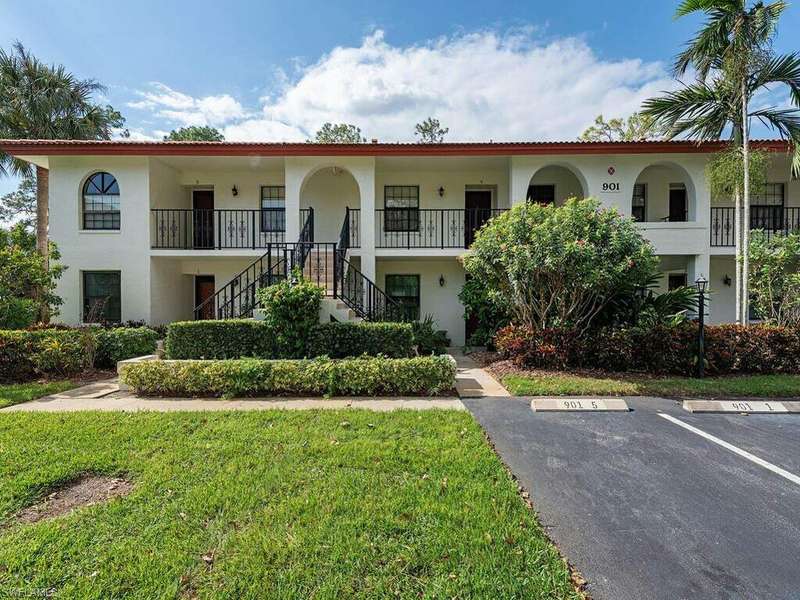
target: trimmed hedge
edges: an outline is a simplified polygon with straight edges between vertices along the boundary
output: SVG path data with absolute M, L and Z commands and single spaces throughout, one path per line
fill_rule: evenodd
M 332 358 L 343 358 L 365 355 L 374 356 L 381 355 L 397 358 L 412 356 L 414 342 L 412 325 L 408 323 L 380 322 L 362 322 L 358 323 L 340 322 L 317 324 L 312 330 L 309 339 L 308 356 L 328 356 Z
M 275 333 L 275 327 L 264 321 L 242 320 L 216 320 L 177 322 L 170 325 L 167 334 L 165 351 L 167 359 L 232 359 L 248 357 L 268 359 L 285 358 L 283 347 Z M 338 323 L 316 324 L 311 330 L 306 353 L 308 357 L 325 356 L 332 358 L 341 358 L 365 355 L 374 356 L 381 355 L 398 358 L 407 357 L 413 355 L 413 342 L 412 325 L 405 323 Z
M 156 349 L 159 333 L 147 327 L 122 327 L 110 329 L 97 330 L 97 349 L 94 363 L 96 368 L 115 368 L 118 361 L 153 354 Z
M 275 336 L 270 326 L 264 322 L 247 319 L 232 319 L 230 320 L 214 320 L 175 322 L 168 326 L 165 348 L 166 357 L 170 359 L 236 359 L 244 357 L 273 358 L 277 350 Z
M 610 371 L 636 371 L 657 374 L 692 375 L 696 370 L 698 324 L 691 322 L 672 327 L 661 326 L 649 329 L 603 329 L 581 336 L 568 329 L 529 330 L 523 327 L 509 326 L 498 332 L 495 342 L 502 356 L 512 359 L 518 366 L 563 369 L 574 367 L 600 369 Z M 764 325 L 742 325 L 727 324 L 706 326 L 705 335 L 706 372 L 710 374 L 746 374 L 800 373 L 800 330 Z
M 31 330 L 0 330 L 0 382 L 20 382 L 43 376 L 54 376 L 65 377 L 72 376 L 92 367 L 111 368 L 120 360 L 153 353 L 156 347 L 157 333 L 147 328 L 121 328 L 106 330 L 94 328 L 54 328 Z
M 335 360 L 324 358 L 309 360 L 270 360 L 248 359 L 216 361 L 147 361 L 125 366 L 120 380 L 140 394 L 177 397 L 200 396 L 272 396 L 279 395 L 330 396 L 433 395 L 451 391 L 455 383 L 456 366 L 452 356 L 438 356 L 397 359 L 379 357 Z

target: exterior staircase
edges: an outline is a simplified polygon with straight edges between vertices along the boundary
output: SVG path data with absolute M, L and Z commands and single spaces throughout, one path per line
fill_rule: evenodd
M 314 212 L 310 209 L 297 243 L 269 243 L 266 253 L 257 259 L 209 298 L 194 308 L 195 319 L 223 319 L 252 317 L 259 304 L 256 293 L 258 289 L 295 276 L 299 272 L 303 278 L 320 286 L 325 290 L 326 299 L 322 311 L 335 320 L 356 320 L 383 321 L 402 320 L 402 308 L 373 282 L 362 274 L 348 259 L 350 234 L 349 229 L 350 217 L 348 208 L 338 244 L 334 242 L 314 243 Z

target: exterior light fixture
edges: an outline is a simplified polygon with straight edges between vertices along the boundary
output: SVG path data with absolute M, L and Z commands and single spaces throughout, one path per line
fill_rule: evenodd
M 729 287 L 731 286 L 732 281 L 729 275 L 727 274 L 725 274 L 723 278 L 723 284 Z
M 445 190 L 443 186 L 440 186 L 438 189 L 438 193 L 440 197 L 443 197 L 445 192 Z
M 239 191 L 238 190 L 237 186 L 234 184 L 231 191 L 232 191 L 232 194 L 234 197 L 238 196 Z
M 695 286 L 699 294 L 698 302 L 699 316 L 698 325 L 699 323 L 698 334 L 698 377 L 703 379 L 704 375 L 705 350 L 704 348 L 704 324 L 705 302 L 705 297 L 707 289 L 707 281 L 701 274 L 695 281 Z
M 440 274 L 439 283 L 440 287 L 444 287 L 446 282 L 443 273 L 441 276 Z

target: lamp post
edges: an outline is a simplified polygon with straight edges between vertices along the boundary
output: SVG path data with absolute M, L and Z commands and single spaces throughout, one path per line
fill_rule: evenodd
M 699 294 L 698 304 L 699 312 L 698 352 L 698 378 L 704 378 L 704 361 L 705 357 L 704 340 L 704 324 L 705 298 L 707 281 L 702 275 L 695 280 L 695 286 Z

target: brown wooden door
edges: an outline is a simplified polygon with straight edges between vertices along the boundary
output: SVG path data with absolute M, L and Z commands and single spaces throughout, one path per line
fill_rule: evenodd
M 685 189 L 670 189 L 669 194 L 669 222 L 683 222 L 687 220 L 687 194 Z
M 214 248 L 214 194 L 213 190 L 193 190 L 193 214 L 194 248 Z
M 215 277 L 212 275 L 195 275 L 195 307 L 198 307 L 215 294 Z M 213 319 L 215 307 L 213 302 L 209 302 L 208 304 L 204 305 L 199 314 L 194 315 L 196 319 Z
M 469 248 L 474 240 L 475 232 L 487 221 L 491 218 L 492 207 L 491 202 L 492 198 L 492 194 L 490 190 L 469 190 L 465 192 L 465 212 L 464 235 L 465 233 L 464 247 Z

